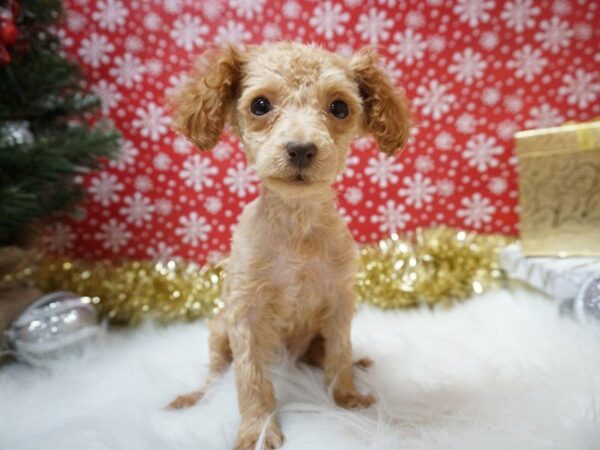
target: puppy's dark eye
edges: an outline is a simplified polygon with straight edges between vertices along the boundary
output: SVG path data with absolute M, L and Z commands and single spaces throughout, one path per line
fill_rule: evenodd
M 262 116 L 272 110 L 272 106 L 268 99 L 263 97 L 259 97 L 254 99 L 251 104 L 250 109 L 253 114 L 257 116 Z
M 349 113 L 349 109 L 346 103 L 340 100 L 335 100 L 337 101 L 332 102 L 329 109 L 332 115 L 334 115 L 336 118 L 343 119 L 347 117 Z

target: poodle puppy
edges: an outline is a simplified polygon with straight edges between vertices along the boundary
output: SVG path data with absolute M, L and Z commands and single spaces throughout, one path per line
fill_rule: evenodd
M 276 401 L 268 366 L 282 346 L 305 362 L 322 368 L 336 403 L 345 408 L 368 407 L 375 400 L 373 396 L 359 392 L 354 384 L 350 331 L 355 305 L 355 244 L 344 221 L 334 207 L 335 193 L 331 185 L 343 170 L 352 139 L 371 133 L 376 139 L 381 151 L 392 155 L 404 145 L 408 137 L 409 115 L 403 94 L 396 90 L 377 64 L 376 55 L 366 48 L 350 58 L 344 58 L 312 45 L 280 43 L 239 50 L 231 46 L 205 54 L 197 68 L 172 99 L 174 126 L 201 149 L 210 149 L 216 145 L 227 121 L 242 142 L 248 162 L 262 180 L 259 197 L 245 207 L 233 236 L 230 256 L 225 263 L 224 308 L 210 321 L 210 373 L 202 390 L 178 397 L 169 405 L 174 408 L 192 406 L 206 389 L 232 363 L 235 373 L 241 422 L 235 450 L 253 449 L 262 429 L 266 425 L 266 448 L 273 449 L 282 445 L 283 437 L 275 417 Z M 363 359 L 359 364 L 368 365 L 369 361 Z

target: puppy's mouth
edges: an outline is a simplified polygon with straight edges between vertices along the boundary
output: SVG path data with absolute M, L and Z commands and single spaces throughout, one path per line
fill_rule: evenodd
M 270 177 L 270 179 L 279 183 L 280 184 L 284 184 L 297 186 L 308 185 L 312 182 L 305 174 L 300 173 L 287 177 Z
M 311 182 L 306 178 L 306 176 L 300 173 L 288 181 L 290 181 L 297 184 L 307 184 Z

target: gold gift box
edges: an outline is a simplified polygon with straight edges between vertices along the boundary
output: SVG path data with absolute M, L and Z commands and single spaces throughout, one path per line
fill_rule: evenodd
M 516 150 L 519 162 L 520 221 L 522 248 L 526 255 L 551 256 L 600 255 L 600 120 L 596 122 L 572 124 L 543 129 L 522 131 L 515 134 Z

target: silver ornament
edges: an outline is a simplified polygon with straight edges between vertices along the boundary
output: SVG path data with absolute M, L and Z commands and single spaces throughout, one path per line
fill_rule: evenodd
M 62 352 L 99 334 L 103 328 L 99 321 L 98 315 L 89 297 L 84 297 L 68 292 L 55 292 L 43 296 L 31 305 L 16 319 L 12 323 L 7 331 L 8 342 L 17 358 L 33 364 L 38 365 Z
M 584 283 L 574 301 L 574 310 L 578 319 L 583 320 L 595 319 L 600 321 L 600 272 L 588 278 Z
M 33 143 L 34 139 L 29 127 L 29 122 L 25 121 L 7 121 L 0 125 L 0 145 L 21 145 L 26 144 L 28 145 Z

